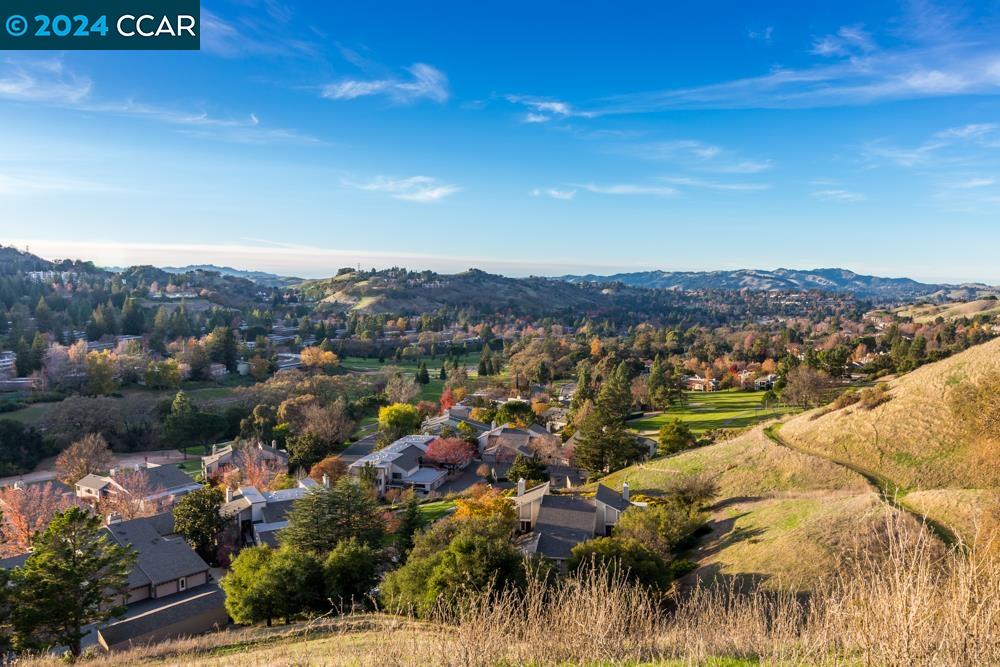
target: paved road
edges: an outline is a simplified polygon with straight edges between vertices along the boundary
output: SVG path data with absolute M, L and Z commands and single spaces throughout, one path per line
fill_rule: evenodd
M 145 462 L 159 464 L 178 463 L 186 460 L 183 452 L 176 450 L 152 450 L 154 451 L 115 454 L 117 467 L 132 467 Z M 20 475 L 0 478 L 0 486 L 8 485 L 18 481 L 30 483 L 47 481 L 55 479 L 56 475 L 54 468 L 54 457 L 42 461 L 34 471 Z M 196 458 L 188 455 L 187 460 Z

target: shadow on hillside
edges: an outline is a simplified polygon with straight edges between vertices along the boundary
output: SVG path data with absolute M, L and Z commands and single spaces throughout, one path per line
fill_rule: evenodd
M 706 508 L 710 511 L 718 511 L 734 505 L 755 502 L 766 499 L 764 496 L 736 496 L 732 497 L 726 498 Z

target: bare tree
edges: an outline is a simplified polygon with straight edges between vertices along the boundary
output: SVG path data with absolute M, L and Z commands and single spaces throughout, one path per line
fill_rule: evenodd
M 160 510 L 159 503 L 155 500 L 147 500 L 156 490 L 151 485 L 148 474 L 142 469 L 136 470 L 127 470 L 116 473 L 113 478 L 115 485 L 109 491 L 108 495 L 100 501 L 99 508 L 102 514 L 117 514 L 124 521 L 154 515 Z
M 115 459 L 105 438 L 101 434 L 91 433 L 72 444 L 57 456 L 55 463 L 56 472 L 59 480 L 69 485 L 73 485 L 80 479 L 89 474 L 107 470 L 114 465 Z

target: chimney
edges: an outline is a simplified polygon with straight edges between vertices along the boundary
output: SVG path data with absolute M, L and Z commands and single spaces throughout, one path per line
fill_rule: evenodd
M 117 471 L 117 469 L 115 468 L 111 468 L 109 471 L 109 475 L 110 477 L 114 477 L 116 475 Z
M 115 524 L 121 523 L 122 519 L 121 515 L 115 512 L 113 512 L 108 514 L 106 518 L 106 522 L 108 526 Z
M 525 492 L 526 488 L 526 482 L 524 478 L 520 478 L 517 483 L 517 495 L 518 497 L 522 496 Z
M 325 487 L 329 488 L 330 484 L 330 479 L 328 475 L 323 473 L 322 478 L 322 485 Z
M 23 481 L 19 480 L 14 483 L 13 488 L 16 490 L 22 490 L 24 487 Z
M 225 491 L 225 502 L 228 503 L 232 502 L 233 498 L 233 493 L 231 488 L 227 484 Z
M 566 489 L 571 489 L 572 487 L 572 479 L 570 475 L 566 475 Z
M 217 452 L 217 446 L 218 445 L 214 444 L 212 446 L 212 455 L 215 455 Z
M 630 501 L 630 488 L 628 482 L 623 482 L 622 487 L 622 492 L 621 494 L 624 501 Z

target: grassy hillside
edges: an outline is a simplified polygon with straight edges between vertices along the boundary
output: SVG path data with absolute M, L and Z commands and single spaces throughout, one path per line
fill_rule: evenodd
M 924 304 L 900 308 L 896 310 L 897 314 L 904 317 L 912 317 L 915 322 L 925 323 L 934 321 L 938 316 L 947 320 L 967 317 L 971 318 L 978 314 L 993 315 L 1000 313 L 1000 302 L 995 298 L 991 299 L 977 299 L 965 302 L 938 304 Z
M 760 427 L 730 440 L 622 470 L 601 480 L 604 484 L 617 488 L 627 480 L 633 492 L 655 496 L 679 475 L 704 474 L 718 482 L 719 495 L 710 511 L 710 532 L 689 556 L 698 566 L 689 579 L 716 580 L 743 588 L 758 584 L 770 589 L 807 591 L 838 571 L 846 558 L 884 533 L 889 518 L 897 518 L 910 533 L 918 529 L 917 521 L 887 506 L 864 477 L 839 464 L 779 445 L 766 437 Z
M 816 417 L 816 412 L 806 413 L 790 420 L 781 428 L 781 436 L 794 446 L 871 470 L 906 490 L 945 488 L 997 488 L 1000 484 L 1000 458 L 996 444 L 969 437 L 963 433 L 962 425 L 956 422 L 948 405 L 949 392 L 963 382 L 976 380 L 988 372 L 1000 370 L 1000 339 L 972 348 L 945 360 L 925 366 L 890 382 L 891 400 L 869 411 L 854 405 Z
M 630 467 L 607 476 L 601 482 L 616 489 L 627 480 L 633 492 L 655 495 L 662 490 L 671 478 L 684 474 L 704 473 L 718 482 L 720 499 L 747 497 L 757 498 L 777 496 L 791 492 L 833 491 L 868 492 L 870 487 L 861 476 L 831 462 L 796 452 L 771 442 L 758 428 L 730 440 L 685 452 L 681 454 Z

